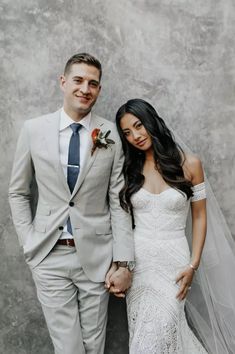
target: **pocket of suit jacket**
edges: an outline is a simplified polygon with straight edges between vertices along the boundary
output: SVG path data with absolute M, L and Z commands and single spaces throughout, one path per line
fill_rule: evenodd
M 48 217 L 51 213 L 50 207 L 48 205 L 44 204 L 39 204 L 37 207 L 37 209 L 35 217 L 33 222 L 34 226 L 34 230 L 38 232 L 42 232 L 42 233 L 46 232 L 46 229 L 48 221 Z
M 112 233 L 111 226 L 110 224 L 107 225 L 103 224 L 102 225 L 98 225 L 95 229 L 96 235 L 110 235 Z

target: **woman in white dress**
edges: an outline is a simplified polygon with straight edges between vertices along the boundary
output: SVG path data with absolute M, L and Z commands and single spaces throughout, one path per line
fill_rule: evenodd
M 184 153 L 174 139 L 172 134 L 155 110 L 149 103 L 140 99 L 132 99 L 118 109 L 116 120 L 117 126 L 123 145 L 125 156 L 124 171 L 125 185 L 120 194 L 121 205 L 127 211 L 131 213 L 133 218 L 136 266 L 133 272 L 133 283 L 127 294 L 127 309 L 130 338 L 129 345 L 130 354 L 195 354 L 208 353 L 188 325 L 184 310 L 186 297 L 191 288 L 193 278 L 199 266 L 206 234 L 206 197 L 203 170 L 200 160 L 195 156 Z M 192 214 L 192 232 L 193 238 L 191 256 L 185 233 L 186 221 L 190 205 Z

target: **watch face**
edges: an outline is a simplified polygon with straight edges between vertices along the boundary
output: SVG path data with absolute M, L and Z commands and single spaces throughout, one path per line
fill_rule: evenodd
M 128 269 L 131 271 L 133 271 L 135 267 L 135 261 L 129 261 L 128 264 Z

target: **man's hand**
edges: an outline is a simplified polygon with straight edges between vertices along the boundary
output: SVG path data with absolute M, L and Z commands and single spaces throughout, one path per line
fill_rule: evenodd
M 118 268 L 116 263 L 114 262 L 113 262 L 109 270 L 106 275 L 105 280 L 105 288 L 109 290 L 111 285 L 110 278 L 113 274 Z
M 110 278 L 110 283 L 109 292 L 114 294 L 117 297 L 125 297 L 125 292 L 131 285 L 132 278 L 132 274 L 127 268 L 123 267 L 119 267 L 112 275 Z
M 120 297 L 124 298 L 125 297 L 125 293 L 119 292 L 119 291 L 117 292 L 119 289 L 115 289 L 115 287 L 113 283 L 111 283 L 110 279 L 113 274 L 117 271 L 118 267 L 116 263 L 114 262 L 113 262 L 107 274 L 106 273 L 105 282 L 105 287 L 109 292 L 114 294 L 116 297 Z M 116 293 L 114 292 L 116 291 Z

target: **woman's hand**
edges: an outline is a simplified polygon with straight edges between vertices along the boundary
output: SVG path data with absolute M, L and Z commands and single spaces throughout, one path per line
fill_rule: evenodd
M 191 288 L 191 284 L 193 279 L 194 273 L 195 271 L 189 266 L 177 276 L 176 280 L 176 284 L 180 283 L 180 287 L 179 291 L 175 297 L 181 301 L 185 299 L 188 292 Z

